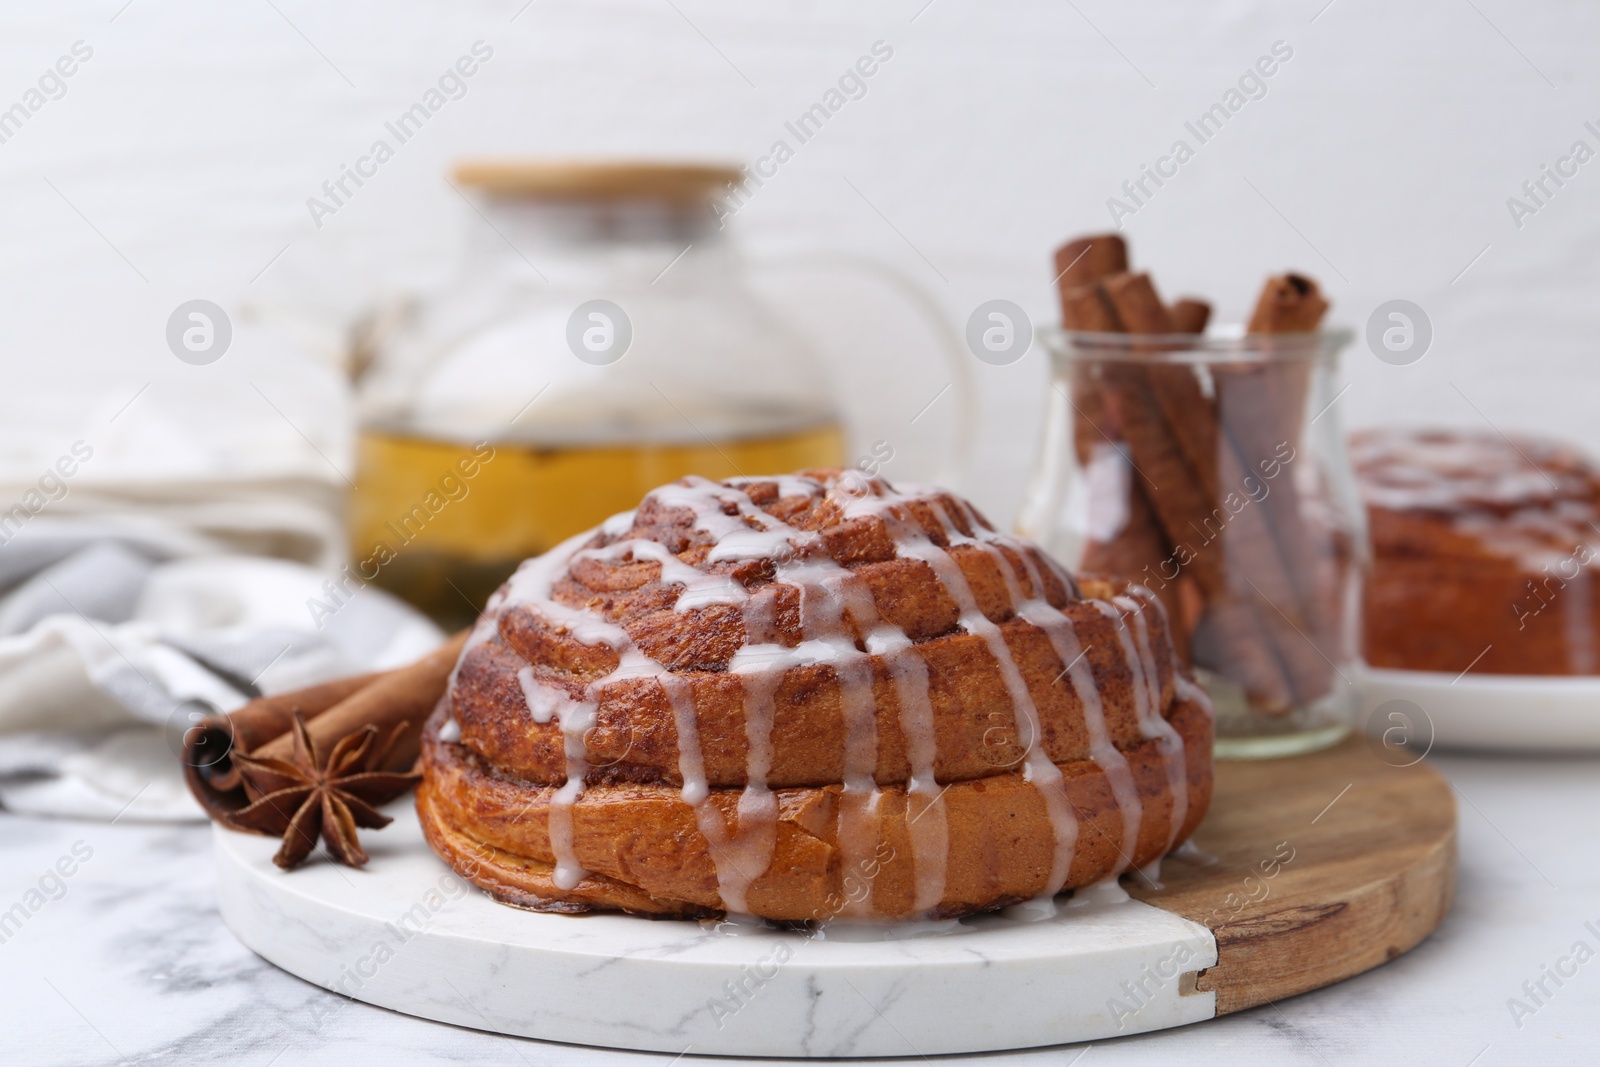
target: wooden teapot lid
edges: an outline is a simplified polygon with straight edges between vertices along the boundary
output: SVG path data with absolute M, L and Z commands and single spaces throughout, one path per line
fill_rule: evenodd
M 622 160 L 606 161 L 469 158 L 456 162 L 452 172 L 456 183 L 498 195 L 560 200 L 615 201 L 619 200 L 696 201 L 742 178 L 742 169 L 730 164 Z

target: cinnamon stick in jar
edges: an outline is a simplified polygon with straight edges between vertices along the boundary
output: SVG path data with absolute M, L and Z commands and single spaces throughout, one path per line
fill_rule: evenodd
M 1193 366 L 1147 361 L 1116 366 L 1114 391 L 1138 459 L 1146 449 L 1151 463 L 1169 469 L 1157 451 L 1175 453 L 1188 477 L 1173 463 L 1170 484 L 1152 490 L 1152 503 L 1173 545 L 1182 547 L 1186 574 L 1195 582 L 1202 602 L 1191 648 L 1201 663 L 1239 682 L 1254 707 L 1276 713 L 1293 707 L 1297 690 L 1294 675 L 1256 588 L 1240 580 L 1239 555 L 1249 556 L 1247 564 L 1277 578 L 1261 580 L 1275 593 L 1287 582 L 1272 550 L 1270 534 L 1262 528 L 1262 515 L 1233 514 L 1224 508 L 1222 474 L 1237 462 L 1230 443 L 1220 431 L 1214 402 L 1205 393 Z M 1168 336 L 1175 331 L 1171 316 L 1146 275 L 1124 275 L 1104 283 L 1108 298 L 1128 332 Z
M 1106 490 L 1122 497 L 1123 508 L 1113 529 L 1110 522 L 1086 543 L 1080 565 L 1085 571 L 1128 577 L 1147 582 L 1166 607 L 1175 648 L 1186 663 L 1189 657 L 1186 613 L 1170 570 L 1172 551 L 1151 505 L 1147 480 L 1129 463 L 1121 417 L 1101 384 L 1099 366 L 1079 364 L 1072 367 L 1070 382 L 1074 451 L 1087 478 L 1111 483 Z M 1054 253 L 1063 326 L 1069 330 L 1098 333 L 1124 332 L 1100 282 L 1128 270 L 1127 243 L 1117 234 L 1099 234 L 1068 241 Z
M 1058 292 L 1063 294 L 1128 270 L 1128 255 L 1126 242 L 1121 236 L 1113 233 L 1084 236 L 1068 242 L 1059 247 L 1054 254 Z
M 1255 335 L 1314 334 L 1330 306 L 1315 281 L 1304 274 L 1289 273 L 1268 278 L 1249 321 L 1248 334 Z M 1277 426 L 1279 440 L 1299 441 L 1311 374 L 1311 363 L 1304 360 L 1293 360 L 1272 366 L 1252 369 L 1266 372 L 1253 375 L 1240 373 L 1239 381 L 1248 391 L 1253 385 L 1259 392 L 1245 399 L 1263 405 L 1257 410 L 1279 412 L 1284 421 Z M 1258 437 L 1248 442 L 1256 452 L 1278 444 Z M 1239 426 L 1240 433 L 1248 432 L 1249 427 Z
M 1325 614 L 1316 581 L 1316 561 L 1290 464 L 1299 439 L 1310 366 L 1304 359 L 1264 360 L 1239 364 L 1220 362 L 1210 366 L 1220 444 L 1218 455 L 1221 500 L 1251 498 L 1240 507 L 1228 507 L 1231 518 L 1222 544 L 1228 591 L 1209 598 L 1193 639 L 1197 660 L 1225 663 L 1243 635 L 1251 633 L 1279 664 L 1291 699 L 1286 702 L 1266 695 L 1269 686 L 1250 694 L 1252 708 L 1264 714 L 1282 713 L 1324 695 L 1331 686 L 1332 668 L 1320 650 L 1326 633 Z M 1272 279 L 1252 319 L 1252 328 L 1314 330 L 1326 306 L 1312 281 L 1296 275 Z M 1224 670 L 1251 690 L 1245 674 L 1266 675 L 1258 669 L 1248 672 Z
M 1215 433 L 1208 434 L 1209 401 L 1201 394 L 1191 368 L 1180 364 L 1167 366 L 1109 360 L 1102 364 L 1080 366 L 1075 382 L 1096 375 L 1096 402 L 1125 445 L 1135 476 L 1129 478 L 1121 527 L 1089 541 L 1079 564 L 1085 569 L 1143 580 L 1163 601 L 1180 655 L 1189 660 L 1189 630 L 1200 614 L 1201 591 L 1221 589 L 1220 553 L 1200 532 L 1213 512 Z M 1070 327 L 1097 332 L 1169 334 L 1176 330 L 1147 275 L 1122 273 L 1063 293 L 1064 319 Z M 1180 542 L 1186 546 L 1181 556 L 1173 547 Z
M 1101 383 L 1102 372 L 1099 366 L 1075 363 L 1071 371 L 1070 382 L 1071 402 L 1074 408 L 1073 429 L 1074 450 L 1080 466 L 1086 468 L 1092 463 L 1098 450 L 1107 445 L 1118 448 L 1125 439 L 1120 415 Z M 1090 283 L 1064 292 L 1061 296 L 1063 324 L 1066 329 L 1092 333 L 1120 333 L 1123 328 L 1099 283 Z
M 1089 332 L 1115 332 L 1121 330 L 1104 301 L 1092 288 L 1102 279 L 1128 270 L 1127 243 L 1117 234 L 1098 234 L 1075 239 L 1059 247 L 1054 254 L 1057 288 L 1062 310 L 1062 324 L 1066 329 Z M 1095 448 L 1102 442 L 1117 437 L 1108 413 L 1103 406 L 1092 368 L 1074 367 L 1070 381 L 1072 400 L 1078 411 L 1073 423 L 1074 448 L 1080 465 L 1089 463 Z
M 1214 415 L 1187 366 L 1108 361 L 1101 369 L 1108 401 L 1119 413 L 1135 466 L 1142 474 L 1154 513 L 1159 517 L 1169 544 L 1187 548 L 1181 561 L 1208 595 L 1220 590 L 1222 583 L 1220 556 L 1213 543 L 1204 543 L 1206 524 L 1215 506 Z M 1141 334 L 1170 334 L 1170 321 L 1147 275 L 1120 275 L 1104 283 L 1104 297 L 1125 332 Z
M 1280 643 L 1294 661 L 1300 700 L 1306 702 L 1324 695 L 1333 686 L 1333 671 L 1327 656 L 1339 645 L 1332 600 L 1319 585 L 1318 536 L 1308 525 L 1292 469 L 1271 482 L 1271 493 L 1261 502 L 1269 530 L 1293 581 L 1294 626 L 1279 621 Z M 1220 414 L 1229 434 L 1237 441 L 1245 473 L 1260 478 L 1262 470 L 1272 470 L 1287 450 L 1300 448 L 1314 361 L 1301 355 L 1238 366 L 1219 367 L 1215 376 Z M 1304 274 L 1288 273 L 1267 279 L 1247 327 L 1252 335 L 1313 335 L 1329 307 L 1316 282 Z
M 1083 571 L 1140 580 L 1152 589 L 1165 606 L 1175 647 L 1186 664 L 1189 659 L 1188 627 L 1193 613 L 1181 599 L 1173 552 L 1151 500 L 1154 484 L 1131 454 L 1121 402 L 1104 379 L 1107 367 L 1079 364 L 1072 371 L 1075 447 L 1086 478 L 1096 483 L 1095 492 L 1120 498 L 1121 513 L 1096 516 L 1103 521 L 1086 543 L 1078 566 Z M 1063 324 L 1069 329 L 1098 333 L 1124 332 L 1123 325 L 1103 286 L 1094 280 L 1062 291 Z M 1077 272 L 1076 277 L 1126 261 L 1123 256 L 1102 255 L 1099 262 Z M 1069 243 L 1058 256 L 1075 249 L 1096 238 Z M 1182 471 L 1173 471 L 1172 477 L 1186 477 Z M 1163 460 L 1152 462 L 1160 469 Z
M 1172 332 L 1176 334 L 1203 334 L 1210 319 L 1211 307 L 1207 302 L 1194 298 L 1185 297 L 1175 301 L 1169 310 Z
M 1175 599 L 1178 604 L 1178 615 L 1173 624 L 1175 634 L 1183 638 L 1180 654 L 1185 664 L 1192 663 L 1192 655 L 1188 639 L 1203 610 L 1203 599 L 1198 586 L 1192 575 L 1180 574 L 1177 580 L 1179 586 Z M 1175 301 L 1169 310 L 1174 334 L 1197 336 L 1203 334 L 1209 322 L 1212 309 L 1208 302 L 1192 297 L 1184 297 Z
M 1180 363 L 1163 364 L 1153 363 L 1133 364 L 1147 392 L 1197 482 L 1197 490 L 1204 498 L 1197 514 L 1209 514 L 1217 495 L 1216 451 L 1217 438 L 1215 414 L 1191 367 Z M 1148 273 L 1118 275 L 1103 282 L 1106 295 L 1126 331 L 1131 334 L 1170 336 L 1178 332 L 1166 306 L 1161 302 Z M 1156 347 L 1144 351 L 1163 351 Z
M 1285 444 L 1299 441 L 1310 378 L 1310 361 L 1300 359 L 1264 360 L 1254 363 L 1220 366 L 1214 369 L 1220 411 L 1224 422 L 1242 450 L 1245 468 L 1255 469 Z M 1268 278 L 1252 314 L 1248 329 L 1250 336 L 1315 333 L 1328 306 L 1313 279 L 1293 273 Z
M 1269 278 L 1263 288 L 1249 322 L 1248 332 L 1254 334 L 1283 333 L 1309 333 L 1317 330 L 1329 306 L 1316 282 L 1308 276 L 1291 272 Z

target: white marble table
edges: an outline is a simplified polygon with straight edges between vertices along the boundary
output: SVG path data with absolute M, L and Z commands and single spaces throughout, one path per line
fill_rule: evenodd
M 667 1064 L 674 1057 L 578 1048 L 509 1038 L 428 1022 L 347 1001 L 277 970 L 244 949 L 221 923 L 215 905 L 209 828 L 47 821 L 0 814 L 0 1063 L 8 1065 L 138 1063 L 260 1065 L 463 1063 L 484 1064 Z M 1456 785 L 1461 811 L 1461 876 L 1455 910 L 1435 937 L 1386 967 L 1332 988 L 1200 1025 L 1099 1043 L 990 1056 L 1020 1064 L 1208 1063 L 1341 1064 L 1381 1062 L 1455 1065 L 1596 1062 L 1600 1047 L 1600 955 L 1580 963 L 1570 954 L 1579 940 L 1600 954 L 1599 759 L 1495 760 L 1453 755 L 1435 760 Z M 45 879 L 44 894 L 28 896 L 59 860 L 71 876 Z M 1533 1011 L 1514 1019 L 1508 1000 L 1518 997 Z M 1556 983 L 1545 966 L 1575 972 Z M 1522 987 L 1532 982 L 1539 1004 Z

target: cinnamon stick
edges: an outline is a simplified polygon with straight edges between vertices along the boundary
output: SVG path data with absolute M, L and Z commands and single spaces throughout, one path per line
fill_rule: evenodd
M 1221 583 L 1220 555 L 1210 543 L 1183 559 L 1173 549 L 1180 536 L 1189 541 L 1188 525 L 1209 514 L 1208 483 L 1216 481 L 1205 457 L 1214 449 L 1197 436 L 1184 443 L 1182 435 L 1197 425 L 1187 407 L 1193 403 L 1210 410 L 1189 369 L 1112 361 L 1079 369 L 1083 377 L 1098 372 L 1096 405 L 1126 444 L 1134 474 L 1127 489 L 1122 528 L 1110 540 L 1087 543 L 1080 566 L 1143 581 L 1163 600 L 1180 654 L 1187 662 L 1190 654 L 1189 629 L 1197 614 L 1181 595 L 1184 582 L 1215 591 Z M 1172 328 L 1147 276 L 1124 273 L 1063 293 L 1064 319 L 1075 328 L 1103 332 L 1171 333 Z M 1172 413 L 1176 411 L 1182 428 L 1175 430 Z
M 1256 334 L 1308 333 L 1316 331 L 1329 306 L 1315 281 L 1307 276 L 1293 273 L 1269 277 L 1265 285 L 1250 319 L 1248 333 Z
M 1058 292 L 1064 296 L 1067 292 L 1128 270 L 1128 256 L 1126 242 L 1118 234 L 1100 234 L 1081 237 L 1063 244 L 1054 254 Z
M 1239 505 L 1225 549 L 1232 596 L 1252 604 L 1262 640 L 1281 664 L 1293 699 L 1291 704 L 1265 704 L 1251 697 L 1256 710 L 1272 713 L 1314 700 L 1329 691 L 1332 669 L 1319 650 L 1325 630 L 1321 598 L 1316 587 L 1316 562 L 1293 475 L 1282 474 L 1299 442 L 1309 367 L 1305 360 L 1266 360 L 1240 365 L 1218 364 L 1212 368 L 1218 420 L 1224 444 L 1219 456 L 1224 504 L 1232 499 Z M 1314 330 L 1327 306 L 1311 280 L 1298 275 L 1271 279 L 1252 319 L 1253 328 Z M 1214 654 L 1218 645 L 1231 645 L 1242 624 L 1232 608 L 1210 603 L 1195 636 L 1196 655 Z
M 1216 379 L 1219 405 L 1247 463 L 1254 463 L 1257 473 L 1286 444 L 1299 448 L 1314 365 L 1312 359 L 1293 356 L 1281 359 L 1266 359 L 1252 366 L 1223 368 Z M 1314 700 L 1332 687 L 1332 668 L 1321 649 L 1337 647 L 1337 635 L 1322 592 L 1317 586 L 1318 558 L 1316 540 L 1306 523 L 1298 486 L 1292 477 L 1278 479 L 1264 504 L 1270 530 L 1294 580 L 1292 595 L 1299 607 L 1297 615 L 1298 634 L 1283 633 L 1282 646 L 1294 661 L 1300 700 Z M 1267 279 L 1247 327 L 1252 335 L 1308 335 L 1316 332 L 1329 306 L 1315 281 L 1304 275 L 1288 273 Z
M 1212 669 L 1236 683 L 1243 689 L 1252 710 L 1271 715 L 1284 713 L 1293 708 L 1296 696 L 1288 670 L 1283 663 L 1272 632 L 1252 603 L 1228 592 L 1208 599 L 1190 637 L 1195 664 Z
M 1168 611 L 1173 620 L 1174 640 L 1181 642 L 1179 650 L 1184 663 L 1192 663 L 1192 649 L 1188 640 L 1204 608 L 1203 597 L 1193 575 L 1180 575 L 1174 597 L 1176 612 Z M 1212 309 L 1209 303 L 1200 299 L 1187 297 L 1176 300 L 1170 310 L 1173 331 L 1177 334 L 1196 335 L 1203 334 L 1209 322 Z
M 1280 359 L 1267 358 L 1249 365 L 1219 367 L 1214 375 L 1223 422 L 1238 445 L 1245 473 L 1260 477 L 1287 446 L 1299 448 L 1313 365 L 1312 360 L 1293 356 Z M 1282 556 L 1296 580 L 1292 594 L 1299 607 L 1297 618 L 1315 625 L 1321 601 L 1313 582 L 1315 559 L 1305 527 L 1297 487 L 1291 477 L 1276 485 L 1264 503 Z M 1291 273 L 1268 278 L 1249 323 L 1250 334 L 1314 334 L 1329 306 L 1313 279 Z
M 1080 238 L 1063 244 L 1054 255 L 1063 326 L 1070 330 L 1090 332 L 1116 332 L 1122 329 L 1095 284 L 1104 278 L 1127 270 L 1127 244 L 1116 234 L 1103 234 Z M 1071 390 L 1078 417 L 1074 419 L 1074 448 L 1080 465 L 1088 464 L 1097 446 L 1118 436 L 1102 400 L 1094 367 L 1075 366 L 1071 376 Z
M 1203 531 L 1214 507 L 1216 481 L 1214 417 L 1188 366 L 1157 366 L 1130 361 L 1107 363 L 1101 368 L 1109 399 L 1118 412 L 1134 463 L 1145 481 L 1154 513 L 1158 516 L 1171 546 L 1187 545 L 1192 558 L 1178 561 L 1196 577 L 1204 593 L 1214 594 L 1222 588 L 1221 560 L 1212 540 Z M 1124 275 L 1109 279 L 1102 288 L 1118 322 L 1131 334 L 1170 334 L 1171 323 L 1147 275 Z
M 1169 311 L 1172 332 L 1180 334 L 1200 334 L 1204 332 L 1211 314 L 1211 307 L 1206 301 L 1186 297 L 1175 301 Z
M 1320 631 L 1318 604 L 1301 593 L 1313 575 L 1303 564 L 1300 549 L 1307 545 L 1292 487 L 1293 473 L 1286 471 L 1269 483 L 1256 476 L 1249 484 L 1239 463 L 1236 444 L 1223 450 L 1224 486 L 1267 486 L 1267 496 L 1247 499 L 1238 487 L 1227 492 L 1239 494 L 1238 511 L 1223 542 L 1230 589 L 1209 605 L 1198 631 L 1216 622 L 1226 634 L 1236 633 L 1242 624 L 1236 620 L 1213 615 L 1236 603 L 1250 604 L 1255 620 L 1258 643 L 1279 660 L 1291 698 L 1290 702 L 1251 702 L 1257 711 L 1269 714 L 1285 713 L 1326 693 L 1332 669 L 1306 637 Z M 1256 418 L 1270 418 L 1257 411 Z
M 1171 572 L 1172 548 L 1151 505 L 1149 484 L 1139 470 L 1128 471 L 1122 525 L 1108 539 L 1089 539 L 1079 563 L 1081 570 L 1141 580 L 1163 601 L 1176 650 L 1185 663 L 1189 661 L 1188 616 Z M 1125 272 L 1127 264 L 1126 244 L 1116 235 L 1100 235 L 1069 242 L 1055 253 L 1064 327 L 1082 332 L 1123 332 L 1123 326 L 1099 279 Z M 1075 406 L 1074 445 L 1080 464 L 1091 478 L 1097 452 L 1103 445 L 1125 446 L 1125 434 L 1117 404 L 1102 382 L 1103 367 L 1096 365 L 1076 365 L 1072 372 L 1072 401 Z M 1118 456 L 1115 462 L 1130 463 L 1126 457 Z
M 340 739 L 372 724 L 385 739 L 401 722 L 406 724 L 380 770 L 406 770 L 419 753 L 421 724 L 445 691 L 446 682 L 469 633 L 464 630 L 420 660 L 404 668 L 341 679 L 305 689 L 258 699 L 231 713 L 208 717 L 185 737 L 185 776 L 192 793 L 213 819 L 244 807 L 253 797 L 232 764 L 231 753 L 240 752 L 261 757 L 290 758 L 293 742 L 288 730 L 295 710 L 307 718 L 308 732 L 319 751 L 326 751 Z
M 1192 556 L 1186 567 L 1206 602 L 1201 618 L 1208 632 L 1194 634 L 1193 651 L 1211 666 L 1240 683 L 1256 708 L 1273 712 L 1292 708 L 1296 691 L 1294 667 L 1279 647 L 1277 620 L 1267 620 L 1252 588 L 1230 577 L 1246 573 L 1246 569 L 1264 572 L 1262 582 L 1278 595 L 1288 580 L 1271 551 L 1271 536 L 1259 511 L 1227 506 L 1221 472 L 1231 473 L 1237 462 L 1232 444 L 1219 428 L 1217 412 L 1190 365 L 1149 362 L 1117 367 L 1117 381 L 1127 389 L 1125 406 L 1145 406 L 1147 414 L 1158 416 L 1163 427 L 1125 410 L 1131 440 L 1135 434 L 1168 435 L 1162 446 L 1175 450 L 1192 473 L 1193 482 L 1155 491 L 1153 503 L 1172 544 L 1183 546 Z M 1105 282 L 1108 298 L 1129 332 L 1168 336 L 1175 331 L 1171 316 L 1146 275 L 1122 275 Z M 1145 440 L 1145 447 L 1156 448 L 1155 440 Z
M 1087 332 L 1123 332 L 1124 328 L 1102 285 L 1096 282 L 1065 291 L 1061 295 L 1064 325 L 1069 329 Z
M 1256 428 L 1257 434 L 1240 438 L 1250 451 L 1261 454 L 1283 441 L 1299 441 L 1312 366 L 1309 360 L 1292 359 L 1274 363 L 1265 362 L 1255 367 L 1235 369 L 1226 388 L 1244 392 L 1240 404 L 1260 404 L 1258 411 L 1280 413 L 1280 419 L 1243 420 L 1238 431 L 1243 435 Z M 1318 328 L 1329 306 L 1316 282 L 1304 274 L 1288 273 L 1267 278 L 1248 324 L 1249 335 L 1312 334 Z
M 377 725 L 382 738 L 402 723 L 409 724 L 390 752 L 385 770 L 409 768 L 420 750 L 421 725 L 445 691 L 447 681 L 470 633 L 465 629 L 414 664 L 385 673 L 307 724 L 310 738 L 320 751 L 368 725 Z M 294 740 L 286 734 L 267 743 L 251 753 L 262 758 L 289 758 Z
M 1208 515 L 1217 496 L 1216 452 L 1217 434 L 1215 415 L 1191 367 L 1176 363 L 1168 365 L 1146 364 L 1139 368 L 1166 424 L 1194 474 L 1207 503 L 1198 513 Z M 1105 281 L 1105 293 L 1127 333 L 1170 336 L 1177 332 L 1168 310 L 1160 299 L 1148 274 L 1121 274 Z

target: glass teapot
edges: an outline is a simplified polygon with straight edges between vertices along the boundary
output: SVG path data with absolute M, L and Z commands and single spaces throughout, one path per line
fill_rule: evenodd
M 352 559 L 361 575 L 419 606 L 444 625 L 465 625 L 519 562 L 634 505 L 648 489 L 689 474 L 720 478 L 847 464 L 852 458 L 844 415 L 849 401 L 809 337 L 755 293 L 743 258 L 727 239 L 715 196 L 743 178 L 739 168 L 700 165 L 475 161 L 457 164 L 454 177 L 481 218 L 459 278 L 431 296 L 399 302 L 368 318 L 351 355 L 360 424 L 350 518 Z M 951 369 L 959 437 L 970 423 L 970 399 L 958 342 L 941 318 L 933 325 Z M 924 312 L 935 305 L 909 283 L 879 266 L 867 266 Z M 868 466 L 882 458 L 884 442 L 861 446 Z

